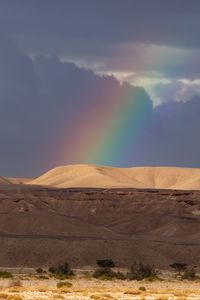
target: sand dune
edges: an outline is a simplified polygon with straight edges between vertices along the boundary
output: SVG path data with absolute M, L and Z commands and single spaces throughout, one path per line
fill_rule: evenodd
M 71 165 L 58 167 L 49 171 L 41 176 L 29 182 L 29 184 L 44 185 L 62 188 L 74 187 L 119 188 L 147 188 L 170 189 L 174 189 L 189 190 L 193 189 L 198 190 L 200 189 L 200 169 L 190 168 L 166 167 L 144 167 L 122 168 L 116 168 L 105 166 L 87 165 L 87 164 L 78 165 Z

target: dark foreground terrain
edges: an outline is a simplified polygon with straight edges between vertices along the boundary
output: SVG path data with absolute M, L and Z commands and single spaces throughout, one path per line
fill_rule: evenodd
M 56 265 L 68 261 L 72 266 L 95 265 L 96 259 L 111 258 L 120 266 L 128 266 L 136 261 L 140 261 L 153 264 L 157 267 L 162 268 L 168 267 L 171 262 L 182 261 L 192 265 L 200 266 L 200 191 L 147 190 L 124 189 L 55 189 L 18 185 L 7 186 L 1 184 L 0 189 L 0 267 L 13 267 L 22 266 L 31 267 Z

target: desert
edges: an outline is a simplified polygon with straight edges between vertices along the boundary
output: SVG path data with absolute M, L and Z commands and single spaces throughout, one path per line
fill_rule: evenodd
M 7 269 L 8 274 L 12 270 L 12 278 L 8 279 L 0 279 L 0 299 L 18 300 L 31 299 L 41 300 L 46 299 L 56 300 L 61 299 L 73 299 L 90 300 L 94 299 L 99 300 L 162 300 L 196 300 L 200 299 L 199 280 L 191 281 L 186 280 L 182 281 L 174 277 L 174 273 L 167 272 L 163 272 L 160 278 L 152 281 L 148 280 L 137 281 L 117 280 L 113 279 L 107 280 L 100 280 L 92 278 L 92 269 L 75 269 L 76 275 L 72 278 L 68 278 L 64 280 L 60 280 L 51 275 L 41 275 L 37 274 L 36 270 L 29 268 L 21 269 Z
M 200 0 L 46 0 L 40 1 L 28 0 L 0 0 L 0 300 L 163 300 L 200 300 L 200 141 L 199 137 L 200 119 Z
M 199 291 L 200 255 L 199 249 L 200 215 L 200 188 L 198 184 L 200 169 L 193 169 L 165 167 L 117 168 L 93 165 L 69 165 L 53 169 L 36 178 L 11 178 L 1 177 L 0 192 L 0 212 L 1 220 L 0 239 L 1 243 L 0 260 L 0 274 L 6 272 L 12 274 L 12 279 L 0 278 L 1 291 L 0 296 L 3 299 L 110 299 L 182 299 L 200 299 Z M 158 273 L 154 279 L 130 280 L 93 278 L 98 259 L 112 259 L 115 263 L 114 270 L 126 274 L 133 264 L 138 263 L 154 266 Z M 170 266 L 177 262 L 182 262 L 191 268 L 195 268 L 195 279 L 190 280 L 177 278 L 176 274 Z M 62 265 L 65 261 L 69 263 L 75 273 L 75 277 L 58 278 L 48 272 L 49 266 Z M 36 273 L 38 269 L 46 270 L 43 276 Z
M 47 267 L 52 264 L 58 264 L 67 261 L 75 267 L 87 265 L 94 266 L 97 259 L 108 257 L 112 258 L 119 267 L 129 267 L 133 262 L 142 261 L 166 269 L 173 262 L 182 261 L 192 266 L 200 266 L 199 238 L 200 226 L 200 192 L 198 188 L 199 169 L 163 168 L 136 168 L 119 169 L 89 165 L 76 165 L 56 168 L 35 179 L 16 184 L 17 180 L 1 183 L 0 202 L 1 225 L 0 236 L 1 243 L 0 262 L 1 267 Z M 188 190 L 184 189 L 189 185 L 194 188 Z M 139 181 L 140 188 L 136 187 Z
M 141 167 L 119 168 L 107 166 L 101 166 L 89 164 L 82 164 L 76 165 L 70 165 L 57 167 L 47 172 L 35 179 L 28 181 L 28 184 L 41 185 L 64 188 L 73 187 L 82 188 L 135 188 L 162 189 L 195 190 L 200 190 L 200 169 L 196 168 L 163 167 Z

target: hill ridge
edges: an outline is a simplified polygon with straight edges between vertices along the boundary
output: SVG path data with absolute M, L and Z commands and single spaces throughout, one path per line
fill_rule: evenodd
M 89 187 L 93 188 L 97 187 L 102 188 L 143 188 L 166 189 L 178 189 L 185 190 L 189 189 L 200 190 L 200 168 L 188 168 L 168 166 L 164 167 L 160 166 L 148 166 L 136 167 L 122 168 L 107 166 L 101 166 L 93 164 L 73 164 L 71 165 L 66 165 L 57 167 L 48 171 L 37 178 L 27 183 L 29 184 L 42 185 L 63 188 L 77 187 L 78 188 Z

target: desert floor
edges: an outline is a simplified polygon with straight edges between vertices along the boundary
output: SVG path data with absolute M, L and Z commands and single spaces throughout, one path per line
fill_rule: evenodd
M 72 279 L 67 279 L 61 282 L 67 282 L 69 287 L 65 286 L 60 288 L 56 286 L 61 281 L 51 277 L 47 279 L 41 279 L 39 275 L 29 274 L 17 274 L 11 279 L 0 279 L 0 299 L 16 300 L 29 299 L 69 299 L 73 300 L 77 299 L 84 300 L 111 300 L 118 299 L 133 300 L 131 299 L 150 300 L 156 299 L 163 300 L 170 300 L 174 299 L 179 300 L 185 300 L 200 299 L 200 280 L 192 281 L 181 281 L 173 278 L 173 274 L 165 274 L 163 278 L 152 282 L 146 281 L 124 281 L 120 280 L 104 281 L 91 278 L 86 274 L 82 274 L 78 275 Z

